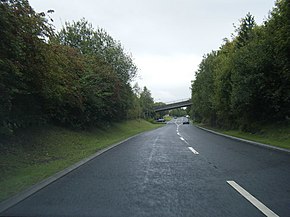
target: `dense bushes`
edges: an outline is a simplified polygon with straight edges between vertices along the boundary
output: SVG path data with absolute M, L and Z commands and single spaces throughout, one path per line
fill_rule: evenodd
M 240 128 L 244 130 L 252 130 L 258 123 L 284 121 L 290 118 L 290 19 L 290 2 L 286 0 L 277 1 L 277 3 L 267 21 L 261 26 L 256 25 L 254 18 L 251 14 L 247 14 L 245 18 L 241 20 L 240 25 L 236 30 L 237 35 L 230 40 L 226 39 L 218 51 L 214 51 L 206 55 L 203 59 L 196 74 L 196 78 L 192 83 L 192 96 L 193 104 L 192 109 L 193 117 L 197 120 L 216 126 L 228 128 Z
M 83 19 L 77 22 L 67 23 L 60 32 L 56 33 L 48 22 L 44 13 L 36 13 L 26 0 L 2 0 L 0 4 L 0 128 L 0 134 L 11 134 L 15 129 L 32 125 L 49 122 L 71 127 L 85 127 L 96 124 L 99 122 L 120 120 L 128 118 L 134 108 L 132 104 L 135 97 L 130 83 L 136 75 L 138 69 L 133 62 L 131 56 L 124 51 L 120 43 L 115 40 L 102 29 L 93 29 L 91 25 Z

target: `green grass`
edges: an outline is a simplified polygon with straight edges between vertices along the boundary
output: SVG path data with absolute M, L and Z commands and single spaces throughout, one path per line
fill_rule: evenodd
M 272 124 L 270 125 L 260 126 L 260 130 L 256 133 L 255 134 L 247 132 L 245 132 L 237 130 L 225 130 L 213 128 L 203 125 L 199 125 L 202 127 L 208 128 L 218 132 L 237 137 L 245 139 L 262 143 L 270 145 L 287 149 L 290 149 L 290 125 L 288 124 Z
M 3 144 L 0 154 L 0 201 L 1 201 L 50 176 L 83 159 L 108 146 L 121 141 L 129 137 L 145 131 L 157 128 L 165 125 L 152 124 L 143 120 L 134 120 L 103 127 L 100 129 L 95 129 L 87 131 L 76 131 L 54 126 L 48 126 L 40 128 L 28 129 L 17 133 L 15 137 L 9 141 L 9 148 L 5 150 Z
M 172 120 L 172 117 L 170 116 L 164 116 L 164 120 L 168 122 L 168 121 Z

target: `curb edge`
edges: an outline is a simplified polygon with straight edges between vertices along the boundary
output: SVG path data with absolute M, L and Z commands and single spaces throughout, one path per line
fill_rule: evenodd
M 232 136 L 221 133 L 208 129 L 195 125 L 194 126 L 205 131 L 218 135 L 229 138 L 233 140 L 239 141 L 258 146 L 265 148 L 274 150 L 288 153 L 289 154 L 290 154 L 290 150 L 288 149 L 278 147 L 258 142 L 252 141 L 245 139 Z
M 87 157 L 68 167 L 58 172 L 39 182 L 33 185 L 11 197 L 1 202 L 0 203 L 0 217 L 3 212 L 22 201 L 49 185 L 68 174 L 77 169 L 88 162 L 92 160 L 98 156 L 114 148 L 119 145 L 128 141 L 140 135 L 150 131 L 151 130 L 143 132 L 142 132 L 132 136 L 117 143 L 111 145 L 105 148 L 98 151 L 90 156 Z

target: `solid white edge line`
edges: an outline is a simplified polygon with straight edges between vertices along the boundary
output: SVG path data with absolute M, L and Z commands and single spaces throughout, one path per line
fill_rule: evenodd
M 257 208 L 265 215 L 268 217 L 279 217 L 279 216 L 267 207 L 252 195 L 244 189 L 234 181 L 228 181 L 226 182 L 230 185 L 244 197 Z
M 191 150 L 194 154 L 198 155 L 199 154 L 196 150 L 191 147 L 188 147 L 190 151 Z

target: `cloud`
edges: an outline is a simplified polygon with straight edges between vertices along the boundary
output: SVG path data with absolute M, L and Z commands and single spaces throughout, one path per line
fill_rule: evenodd
M 166 101 L 172 101 L 176 99 L 190 97 L 190 92 L 189 88 L 194 77 L 194 74 L 201 60 L 203 55 L 219 48 L 222 43 L 222 39 L 231 35 L 234 31 L 233 23 L 238 24 L 240 19 L 250 12 L 254 15 L 258 25 L 267 17 L 269 11 L 274 5 L 274 0 L 158 0 L 88 0 L 84 1 L 70 0 L 52 0 L 46 1 L 34 0 L 30 0 L 31 5 L 37 12 L 46 11 L 50 9 L 56 10 L 52 17 L 55 21 L 55 26 L 59 30 L 66 21 L 76 21 L 84 17 L 93 24 L 94 28 L 100 27 L 105 29 L 114 39 L 119 40 L 126 50 L 132 54 L 139 69 L 139 73 L 142 78 L 138 80 L 142 86 L 146 85 L 151 91 L 154 98 Z
M 160 55 L 136 56 L 135 61 L 140 71 L 141 78 L 137 80 L 140 86 L 147 86 L 151 90 L 152 94 L 157 101 L 171 101 L 185 98 L 190 97 L 190 92 L 191 80 L 193 80 L 197 67 L 202 58 L 193 54 L 191 55 L 170 55 L 166 56 Z

